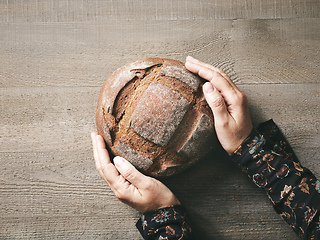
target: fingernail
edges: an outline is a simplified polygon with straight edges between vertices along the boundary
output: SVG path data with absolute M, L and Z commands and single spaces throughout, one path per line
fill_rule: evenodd
M 187 56 L 186 60 L 189 61 L 194 62 L 196 59 L 191 56 Z
M 214 90 L 214 88 L 211 83 L 207 82 L 203 85 L 203 89 L 204 93 L 209 94 L 213 92 Z
M 121 167 L 123 165 L 124 161 L 124 159 L 118 156 L 116 156 L 115 158 L 114 156 L 113 162 L 114 160 L 114 164 L 117 166 L 115 167 Z
M 99 141 L 101 139 L 99 138 L 103 138 L 99 135 L 97 134 L 94 136 L 96 141 Z
M 91 138 L 92 142 L 95 142 L 96 138 L 96 135 L 93 131 L 91 134 Z

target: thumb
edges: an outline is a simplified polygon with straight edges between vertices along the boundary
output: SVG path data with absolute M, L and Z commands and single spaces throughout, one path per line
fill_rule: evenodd
M 208 104 L 210 107 L 212 109 L 215 121 L 222 121 L 222 120 L 226 121 L 226 118 L 227 120 L 229 114 L 227 108 L 225 101 L 223 97 L 217 89 L 213 87 L 213 86 L 210 82 L 206 82 L 203 86 L 203 89 L 204 95 Z
M 143 187 L 143 183 L 146 182 L 146 176 L 144 175 L 135 168 L 132 164 L 122 157 L 116 156 L 113 160 L 115 165 L 117 169 L 124 178 L 136 187 L 139 188 Z

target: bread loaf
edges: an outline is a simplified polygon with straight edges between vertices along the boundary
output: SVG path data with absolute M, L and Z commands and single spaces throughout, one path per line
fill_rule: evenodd
M 109 149 L 113 154 L 124 157 L 143 173 L 156 177 L 164 177 L 176 174 L 192 165 L 205 156 L 217 143 L 213 121 L 213 115 L 204 98 L 202 91 L 202 82 L 200 78 L 187 70 L 183 63 L 175 60 L 158 58 L 149 58 L 128 64 L 115 71 L 105 82 L 101 90 L 97 105 L 96 122 L 98 133 L 102 135 Z

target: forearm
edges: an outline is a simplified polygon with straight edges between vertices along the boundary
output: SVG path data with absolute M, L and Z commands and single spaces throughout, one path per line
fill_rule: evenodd
M 252 131 L 248 138 L 239 147 L 231 157 L 238 165 L 240 169 L 248 175 L 258 187 L 264 188 L 275 209 L 302 239 L 320 239 L 320 225 L 319 221 L 320 207 L 320 183 L 308 169 L 303 168 L 286 140 L 276 125 L 272 121 L 268 121 Z M 137 227 L 142 235 L 146 239 L 162 239 L 166 237 L 169 239 L 193 239 L 184 208 L 180 206 L 176 206 L 145 213 L 137 223 Z
M 258 128 L 253 130 L 249 136 L 231 156 L 232 160 L 236 162 L 241 169 L 249 176 L 258 187 L 264 188 L 273 205 L 276 212 L 280 214 L 299 236 L 304 239 L 320 239 L 320 226 L 319 222 L 320 206 L 320 183 L 308 169 L 302 167 L 287 141 L 273 121 L 269 121 L 258 126 Z
M 141 217 L 137 223 L 136 226 L 144 239 L 149 240 L 157 240 L 164 239 L 173 240 L 177 239 L 182 240 L 193 240 L 191 229 L 189 226 L 186 211 L 184 207 L 180 205 L 176 205 L 169 207 L 163 208 L 145 213 Z

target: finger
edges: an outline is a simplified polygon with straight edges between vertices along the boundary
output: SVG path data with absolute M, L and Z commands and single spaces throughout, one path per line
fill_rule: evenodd
M 232 82 L 228 81 L 220 72 L 208 67 L 204 64 L 199 64 L 195 62 L 186 62 L 185 64 L 187 69 L 192 72 L 209 81 L 213 81 L 215 78 L 220 77 L 223 82 L 227 83 L 229 86 L 229 88 L 234 88 L 235 86 Z
M 99 158 L 100 158 L 100 162 L 101 164 L 103 159 L 103 162 L 108 164 L 111 163 L 108 151 L 107 151 L 104 139 L 99 135 L 98 134 L 95 136 L 96 146 L 97 150 Z
M 121 157 L 118 156 L 114 158 L 114 162 L 117 169 L 123 177 L 137 188 L 143 188 L 145 187 L 147 182 L 149 179 L 135 168 L 132 164 L 125 159 Z
M 239 91 L 237 87 L 236 88 L 234 84 L 232 84 L 227 80 L 219 73 L 208 68 L 194 63 L 190 63 L 190 64 L 186 63 L 186 66 L 188 66 L 189 70 L 197 74 L 201 77 L 211 82 L 214 87 L 218 90 L 225 99 L 228 105 L 232 105 L 232 104 L 236 103 L 236 98 L 237 94 Z
M 97 146 L 96 140 L 96 136 L 99 135 L 95 132 L 92 132 L 91 134 L 91 138 L 92 142 L 93 152 L 94 158 L 95 160 L 98 159 Z
M 100 135 L 96 135 L 95 139 L 96 139 L 97 156 L 98 156 L 95 162 L 96 162 L 96 167 L 99 173 L 112 189 L 113 189 L 113 185 L 118 181 L 119 181 L 120 175 L 115 166 L 111 163 L 110 158 L 103 139 Z
M 102 176 L 101 169 L 101 165 L 99 156 L 98 151 L 97 138 L 98 134 L 94 132 L 92 133 L 91 134 L 92 144 L 93 148 L 93 152 L 96 168 L 100 175 Z
M 109 155 L 106 149 L 105 143 L 102 137 L 96 133 L 92 133 L 92 143 L 93 141 L 95 159 L 96 167 L 99 173 L 104 180 L 109 186 L 118 199 L 124 202 L 130 202 L 130 199 L 138 194 L 141 195 L 138 190 L 121 175 L 119 173 L 116 167 L 111 163 Z
M 234 85 L 236 88 L 236 86 L 227 74 L 222 70 L 218 68 L 213 66 L 213 65 L 205 63 L 201 61 L 190 56 L 189 55 L 186 59 L 186 65 L 188 61 L 188 65 L 189 63 L 193 63 L 198 65 L 203 66 L 207 68 L 217 72 L 221 74 L 226 80 L 230 82 L 230 84 Z
M 222 95 L 214 88 L 210 82 L 206 82 L 203 86 L 203 89 L 204 95 L 208 104 L 212 110 L 214 116 L 215 122 L 215 123 L 228 122 L 228 119 L 231 117 L 229 112 L 228 112 L 226 104 Z

